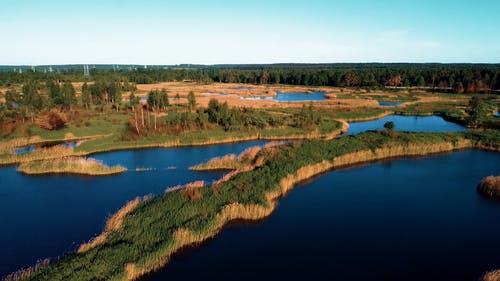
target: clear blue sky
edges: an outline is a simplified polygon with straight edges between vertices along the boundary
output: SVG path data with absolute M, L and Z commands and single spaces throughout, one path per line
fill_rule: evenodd
M 77 0 L 0 0 L 0 64 L 38 64 L 101 63 L 168 64 L 191 63 L 211 64 L 234 63 L 323 62 L 477 62 L 500 63 L 500 0 L 436 0 L 432 1 L 348 0 L 339 1 L 329 0 L 246 1 L 146 0 L 141 1 Z

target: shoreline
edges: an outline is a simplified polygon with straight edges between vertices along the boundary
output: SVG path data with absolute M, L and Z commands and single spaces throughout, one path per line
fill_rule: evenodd
M 97 160 L 90 158 L 66 157 L 68 158 L 62 158 L 50 161 L 45 160 L 28 162 L 21 164 L 17 169 L 18 172 L 23 174 L 32 176 L 49 174 L 54 175 L 71 175 L 94 176 L 107 176 L 120 174 L 126 171 L 127 169 L 119 165 L 113 166 L 108 166 Z
M 226 201 L 210 215 L 211 219 L 193 230 L 184 224 L 167 225 L 171 236 L 165 233 L 166 237 L 154 248 L 135 258 L 129 257 L 122 263 L 117 259 L 115 266 L 110 265 L 109 277 L 126 280 L 135 280 L 166 265 L 172 256 L 184 247 L 199 243 L 217 235 L 229 222 L 240 220 L 259 220 L 268 216 L 274 211 L 279 199 L 286 194 L 301 182 L 334 169 L 382 160 L 409 157 L 422 157 L 434 154 L 454 151 L 464 149 L 486 149 L 492 151 L 499 151 L 495 141 L 493 147 L 488 147 L 483 143 L 471 139 L 462 134 L 416 134 L 408 133 L 403 135 L 407 140 L 395 140 L 382 134 L 372 133 L 366 133 L 358 137 L 336 139 L 332 141 L 314 141 L 296 146 L 291 145 L 277 151 L 281 157 L 287 157 L 288 153 L 312 153 L 305 156 L 310 164 L 306 165 L 300 165 L 301 161 L 293 160 L 286 163 L 283 171 L 264 183 L 261 187 L 254 187 L 255 191 L 262 195 L 263 201 L 240 202 L 239 200 L 233 201 Z M 138 216 L 148 216 L 147 212 L 154 212 L 155 208 L 161 208 L 169 200 L 178 200 L 182 198 L 181 189 L 157 197 L 138 207 L 136 211 L 131 211 L 130 215 L 124 218 L 124 225 L 127 225 L 127 219 L 131 219 L 130 223 L 142 221 Z M 259 169 L 232 178 L 220 186 L 200 187 L 202 193 L 209 197 L 205 200 L 220 200 L 209 196 L 208 191 L 220 188 L 224 189 L 237 184 L 238 180 L 257 177 L 265 170 Z M 335 150 L 327 155 L 322 156 L 322 160 L 316 158 L 310 150 L 318 145 L 322 145 Z M 119 231 L 107 234 L 104 243 L 113 241 L 128 234 Z M 76 279 L 81 274 L 92 274 L 92 268 L 77 271 L 72 273 Z M 158 214 L 163 222 L 174 214 L 175 208 L 167 214 Z M 62 265 L 51 265 L 46 274 L 57 272 L 57 267 Z M 42 273 L 31 276 L 36 279 L 43 277 L 51 279 L 52 275 L 46 275 Z M 85 259 L 86 252 L 74 256 L 75 261 Z M 361 142 L 340 151 L 346 143 Z M 97 249 L 91 248 L 89 255 L 103 249 L 96 245 Z M 384 142 L 374 148 L 369 147 L 377 142 L 377 138 Z M 61 270 L 71 265 L 72 259 L 64 261 L 65 266 Z M 233 188 L 226 191 L 238 194 L 246 189 L 237 191 Z M 136 241 L 138 247 L 143 241 Z M 194 214 L 199 207 L 194 207 Z M 131 239 L 139 239 L 133 235 Z M 199 206 L 192 202 L 193 206 Z
M 260 140 L 265 141 L 307 140 L 316 139 L 322 139 L 329 140 L 341 135 L 347 131 L 348 124 L 340 121 L 337 122 L 341 123 L 341 128 L 336 129 L 328 133 L 323 134 L 315 133 L 309 133 L 301 135 L 279 136 L 262 136 L 259 131 L 257 134 L 241 137 L 233 137 L 217 140 L 197 141 L 190 143 L 180 143 L 183 141 L 179 139 L 173 141 L 161 142 L 146 144 L 134 144 L 130 145 L 113 147 L 102 149 L 96 149 L 88 151 L 68 151 L 67 154 L 62 155 L 53 155 L 39 158 L 35 156 L 34 159 L 21 159 L 24 157 L 29 158 L 30 154 L 23 154 L 24 156 L 18 156 L 19 159 L 14 159 L 11 161 L 4 161 L 0 159 L 0 167 L 14 165 L 36 161 L 40 161 L 58 159 L 65 157 L 69 157 L 90 156 L 95 154 L 118 151 L 129 150 L 135 150 L 157 148 L 168 148 L 191 147 L 206 146 L 235 143 Z
M 469 141 L 455 145 L 450 142 L 444 142 L 440 144 L 440 148 L 429 152 L 422 152 L 418 145 L 407 151 L 408 148 L 403 146 L 395 147 L 391 147 L 388 152 L 382 149 L 375 152 L 375 154 L 382 153 L 382 156 L 366 157 L 362 156 L 372 151 L 361 151 L 347 154 L 334 158 L 332 162 L 324 161 L 312 165 L 302 166 L 296 171 L 297 175 L 290 174 L 286 177 L 281 179 L 279 186 L 280 186 L 281 192 L 269 192 L 265 194 L 268 207 L 263 207 L 259 205 L 244 205 L 237 203 L 226 205 L 220 213 L 216 214 L 216 227 L 215 231 L 203 234 L 194 232 L 187 229 L 178 229 L 174 234 L 176 247 L 167 253 L 155 264 L 144 265 L 142 268 L 130 263 L 126 265 L 126 276 L 125 280 L 137 280 L 166 266 L 171 257 L 184 249 L 189 248 L 213 238 L 234 221 L 240 221 L 247 222 L 263 220 L 271 215 L 278 204 L 279 199 L 284 196 L 302 182 L 335 169 L 351 167 L 362 164 L 371 163 L 382 160 L 397 159 L 408 157 L 425 157 L 431 155 L 469 149 L 484 149 L 497 152 L 500 150 L 481 147 L 477 147 Z M 237 216 L 233 215 L 235 212 L 240 214 Z M 339 161 L 338 165 L 335 161 Z

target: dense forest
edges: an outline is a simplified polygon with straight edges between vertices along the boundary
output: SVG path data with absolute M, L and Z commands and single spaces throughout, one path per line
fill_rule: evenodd
M 422 87 L 438 92 L 469 93 L 491 93 L 500 91 L 500 64 L 420 64 L 398 63 L 387 64 L 383 63 L 360 63 L 356 64 L 282 64 L 260 65 L 186 65 L 170 66 L 104 65 L 90 66 L 90 75 L 84 78 L 82 65 L 25 67 L 5 66 L 0 67 L 0 87 L 7 87 L 14 84 L 23 84 L 27 81 L 69 80 L 74 82 L 87 80 L 92 81 L 98 80 L 128 82 L 142 84 L 171 81 L 195 81 L 203 83 L 221 82 L 226 83 L 279 84 L 314 86 L 357 87 L 370 88 L 393 87 Z

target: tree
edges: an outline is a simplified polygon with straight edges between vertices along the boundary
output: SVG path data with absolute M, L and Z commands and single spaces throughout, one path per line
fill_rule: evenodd
M 91 86 L 91 99 L 93 103 L 97 105 L 101 105 L 104 101 L 104 88 L 102 83 L 98 82 L 97 82 Z
M 10 89 L 12 90 L 8 90 L 5 95 L 5 102 L 7 109 L 11 110 L 14 108 L 18 107 L 20 103 L 20 96 L 18 92 L 14 89 Z
M 139 98 L 135 96 L 134 92 L 133 90 L 130 94 L 129 99 L 129 103 L 131 107 L 135 108 L 135 106 L 139 104 Z
M 207 112 L 208 114 L 208 118 L 209 122 L 214 123 L 218 123 L 220 119 L 219 113 L 220 109 L 220 105 L 218 101 L 215 99 L 210 99 L 208 105 Z
M 166 107 L 170 106 L 168 95 L 168 91 L 164 88 L 162 88 L 160 95 L 161 93 L 160 101 L 161 99 L 162 108 L 163 106 L 166 110 Z
M 395 123 L 393 121 L 389 121 L 384 124 L 384 128 L 390 131 L 394 130 L 395 128 Z
M 86 82 L 82 85 L 82 105 L 88 109 L 90 107 L 91 101 L 91 90 L 89 86 L 88 86 Z
M 191 109 L 195 108 L 196 104 L 196 99 L 193 91 L 190 91 L 187 98 L 188 100 L 188 105 L 190 109 Z
M 481 116 L 482 117 L 483 117 L 488 114 L 488 110 L 485 101 L 481 98 L 474 96 L 469 102 L 469 108 L 466 110 L 469 115 L 468 121 L 468 125 L 471 127 L 475 127 L 479 126 Z
M 72 105 L 76 104 L 76 96 L 75 94 L 76 92 L 71 82 L 67 80 L 68 81 L 65 81 L 61 89 L 62 103 L 65 106 L 69 107 Z
M 63 98 L 61 93 L 61 89 L 58 83 L 57 83 L 53 81 L 48 81 L 46 85 L 47 89 L 48 89 L 48 93 L 51 100 L 54 105 L 59 105 L 63 104 Z

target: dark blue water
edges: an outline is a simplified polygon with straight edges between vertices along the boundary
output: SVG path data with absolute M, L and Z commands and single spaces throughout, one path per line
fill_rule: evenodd
M 310 101 L 314 101 L 325 100 L 324 92 L 320 92 L 302 93 L 294 93 L 286 92 L 288 93 L 280 92 L 278 91 L 275 99 L 280 102 L 287 102 Z
M 91 156 L 110 165 L 121 164 L 130 170 L 122 174 L 108 177 L 85 177 L 65 175 L 39 176 L 26 176 L 17 172 L 14 166 L 0 168 L 0 227 L 0 277 L 20 268 L 32 265 L 37 259 L 58 256 L 76 249 L 78 245 L 94 236 L 102 231 L 107 216 L 113 213 L 128 201 L 147 194 L 160 194 L 168 187 L 197 180 L 213 181 L 223 176 L 222 172 L 205 173 L 189 171 L 188 167 L 205 161 L 213 157 L 233 153 L 239 153 L 249 146 L 262 145 L 262 141 L 246 142 L 212 146 L 163 149 L 152 149 L 110 152 Z M 136 172 L 137 167 L 151 169 L 143 172 Z
M 153 280 L 356 280 L 412 281 L 476 280 L 484 271 L 500 267 L 500 203 L 483 198 L 476 191 L 476 186 L 482 177 L 500 173 L 500 154 L 481 151 L 464 151 L 445 155 L 416 159 L 397 160 L 330 172 L 295 189 L 279 203 L 277 210 L 266 221 L 250 226 L 232 226 L 197 250 L 178 255 L 163 269 L 146 279 Z
M 466 128 L 455 123 L 444 120 L 442 117 L 436 116 L 406 116 L 392 115 L 377 120 L 349 123 L 349 128 L 347 134 L 355 134 L 370 130 L 377 130 L 384 129 L 384 123 L 391 121 L 395 123 L 395 130 L 402 131 L 425 132 L 458 132 L 466 130 Z
M 405 102 L 392 102 L 382 101 L 378 101 L 379 106 L 389 107 L 398 106 L 404 103 Z

